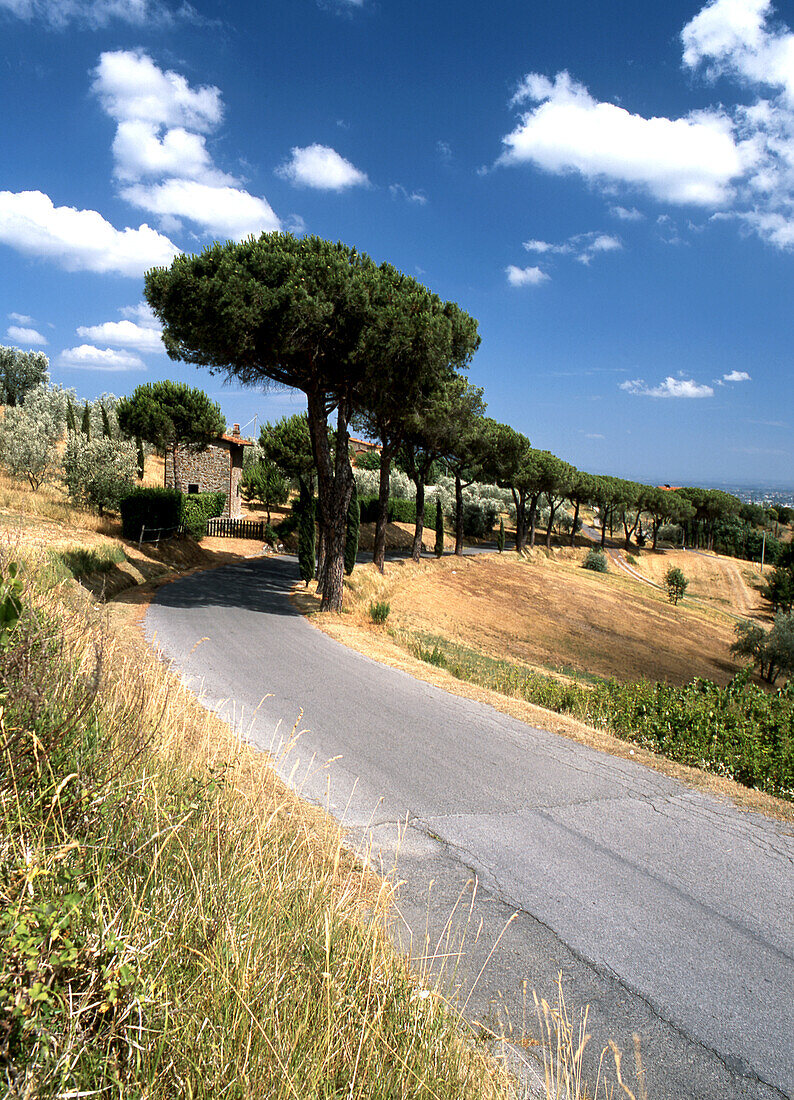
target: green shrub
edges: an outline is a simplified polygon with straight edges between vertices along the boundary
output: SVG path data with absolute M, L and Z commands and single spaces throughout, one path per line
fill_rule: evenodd
M 608 573 L 607 558 L 603 551 L 593 548 L 587 552 L 583 564 L 583 568 L 600 573 Z
M 181 525 L 184 533 L 199 542 L 205 535 L 207 523 L 210 518 L 222 515 L 225 507 L 227 495 L 223 492 L 206 492 L 182 495 L 180 514 Z
M 175 533 L 180 525 L 180 518 L 182 494 L 176 490 L 165 488 L 147 488 L 142 487 L 134 489 L 119 502 L 122 524 L 122 533 L 124 538 L 137 541 L 141 537 L 142 527 L 152 532 L 159 530 L 163 533 Z
M 667 571 L 664 578 L 664 586 L 670 601 L 676 605 L 683 596 L 689 584 L 688 580 L 679 567 L 671 566 Z
M 369 606 L 369 614 L 372 621 L 379 625 L 384 624 L 390 612 L 390 604 L 385 601 L 377 601 L 373 600 Z
M 389 499 L 387 517 L 389 522 L 416 523 L 416 506 L 415 501 L 404 499 Z M 378 497 L 366 497 L 359 500 L 360 516 L 360 523 L 375 523 L 377 518 Z M 431 529 L 435 522 L 435 504 L 426 502 L 424 510 L 424 525 Z
M 487 537 L 491 534 L 496 520 L 497 512 L 493 505 L 477 500 L 463 502 L 463 533 L 465 537 L 481 539 Z
M 300 576 L 307 586 L 314 576 L 316 564 L 315 498 L 302 489 L 299 506 L 298 519 L 298 557 Z

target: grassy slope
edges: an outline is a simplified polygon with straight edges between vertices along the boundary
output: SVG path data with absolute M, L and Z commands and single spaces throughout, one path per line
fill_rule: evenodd
M 499 1065 L 469 1041 L 455 1012 L 411 974 L 383 934 L 390 898 L 388 886 L 362 871 L 344 849 L 338 826 L 282 786 L 261 754 L 250 750 L 164 671 L 141 642 L 132 621 L 116 610 L 110 622 L 67 582 L 52 588 L 52 574 L 34 548 L 56 534 L 68 545 L 107 543 L 112 529 L 86 518 L 85 530 L 67 526 L 70 516 L 55 498 L 3 531 L 2 559 L 27 555 L 26 623 L 1 665 L 2 737 L 6 750 L 0 769 L 0 941 L 0 1074 L 6 1095 L 33 1098 L 100 1089 L 110 1096 L 184 1097 L 480 1097 L 507 1098 L 513 1089 Z

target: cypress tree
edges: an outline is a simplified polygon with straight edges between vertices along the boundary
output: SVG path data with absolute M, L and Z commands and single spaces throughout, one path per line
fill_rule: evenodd
M 90 403 L 86 401 L 83 410 L 81 425 L 81 431 L 88 441 L 90 440 L 91 430 Z
M 504 551 L 505 539 L 504 522 L 503 518 L 500 518 L 500 526 L 497 538 L 497 548 L 500 554 Z
M 315 503 L 313 495 L 301 488 L 299 528 L 298 526 L 298 556 L 300 575 L 307 587 L 315 572 Z
M 67 433 L 75 433 L 77 429 L 76 426 L 75 410 L 70 397 L 67 401 L 66 418 Z
M 137 453 L 137 475 L 139 480 L 142 480 L 144 476 L 145 462 L 145 457 L 143 445 L 143 442 L 140 435 L 135 435 L 135 441 Z
M 100 404 L 103 438 L 111 438 L 111 428 L 108 414 L 104 404 Z
M 358 548 L 360 520 L 360 509 L 357 488 L 354 484 L 347 515 L 347 519 L 344 566 L 346 576 L 352 574 L 355 565 Z
M 443 553 L 444 543 L 444 526 L 442 506 L 439 497 L 436 501 L 435 542 L 434 550 L 437 557 L 441 557 Z

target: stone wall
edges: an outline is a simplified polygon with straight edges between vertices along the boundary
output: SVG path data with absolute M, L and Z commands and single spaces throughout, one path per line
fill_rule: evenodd
M 165 452 L 165 485 L 175 487 L 185 494 L 191 491 L 206 492 L 224 492 L 227 498 L 223 515 L 235 518 L 242 516 L 242 511 L 239 484 L 242 468 L 243 446 L 220 440 L 208 447 L 205 451 L 194 453 L 184 448 L 177 448 L 177 484 L 174 483 L 172 452 Z

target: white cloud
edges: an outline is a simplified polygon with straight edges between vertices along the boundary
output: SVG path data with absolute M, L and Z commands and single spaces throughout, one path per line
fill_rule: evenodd
M 187 219 L 197 224 L 203 232 L 225 239 L 240 240 L 248 235 L 274 231 L 280 229 L 280 221 L 264 198 L 258 198 L 239 188 L 214 186 L 190 180 L 170 179 L 162 183 L 151 186 L 137 184 L 123 189 L 120 195 L 132 204 L 159 216 L 165 225 L 178 225 L 178 219 Z
M 14 312 L 10 312 L 7 316 L 9 320 L 21 325 L 28 325 L 32 324 L 34 320 L 33 317 Z
M 575 173 L 614 196 L 618 188 L 640 188 L 660 203 L 700 206 L 718 211 L 712 217 L 729 217 L 778 249 L 794 250 L 794 33 L 778 20 L 771 0 L 709 0 L 681 31 L 684 66 L 709 78 L 725 77 L 757 92 L 756 100 L 742 102 L 693 112 L 682 118 L 644 117 L 610 103 L 600 102 L 564 71 L 551 80 L 537 72 L 526 75 L 511 102 L 522 110 L 517 127 L 503 139 L 505 148 L 497 164 L 530 163 L 554 174 Z M 643 217 L 633 206 L 612 205 L 611 215 L 627 222 Z M 668 244 L 684 243 L 674 226 L 662 226 Z
M 694 68 L 705 63 L 712 77 L 725 74 L 737 77 L 752 85 L 766 85 L 781 88 L 790 101 L 794 103 L 794 35 L 787 29 L 771 26 L 768 21 L 773 11 L 771 0 L 711 0 L 682 30 L 681 37 L 684 48 L 683 59 L 685 65 Z
M 533 266 L 522 268 L 510 264 L 506 269 L 507 278 L 510 286 L 517 287 L 532 285 L 532 286 L 539 285 L 551 278 L 537 266 Z
M 631 222 L 644 220 L 645 215 L 637 209 L 633 207 L 628 208 L 620 205 L 610 206 L 610 214 L 619 220 Z
M 369 184 L 368 176 L 330 147 L 314 143 L 306 148 L 293 147 L 291 151 L 291 159 L 277 169 L 276 173 L 296 186 L 302 186 L 322 190 L 342 191 L 354 186 L 365 186 Z
M 148 303 L 141 301 L 135 305 L 122 307 L 119 310 L 123 317 L 127 319 L 132 320 L 141 327 L 160 329 L 160 323 Z
M 531 239 L 524 242 L 523 246 L 527 251 L 536 252 L 541 254 L 549 252 L 557 253 L 561 250 L 561 246 L 557 246 L 545 241 L 537 239 Z
M 410 192 L 400 184 L 390 184 L 389 191 L 392 198 L 400 198 L 408 202 L 424 206 L 427 202 L 427 198 L 423 191 L 418 190 Z
M 729 373 L 723 375 L 723 381 L 726 382 L 737 383 L 751 380 L 751 376 L 746 372 L 734 369 Z
M 523 247 L 528 251 L 540 254 L 573 255 L 580 263 L 589 264 L 596 254 L 612 251 L 621 250 L 623 246 L 619 237 L 594 231 L 586 233 L 577 234 L 558 244 L 536 239 L 531 239 L 524 242 Z
M 216 169 L 206 148 L 204 135 L 190 132 L 182 127 L 169 128 L 161 136 L 155 123 L 132 119 L 120 122 L 113 143 L 116 177 L 123 181 L 136 181 L 148 177 L 177 176 L 181 178 L 199 179 L 206 183 L 227 184 L 237 182 L 235 178 Z
M 643 379 L 628 380 L 619 384 L 619 388 L 633 395 L 663 398 L 706 398 L 714 396 L 714 391 L 712 387 L 704 384 L 700 384 L 691 379 L 668 377 L 657 386 L 648 386 Z
M 86 344 L 63 350 L 58 359 L 58 365 L 67 368 L 115 372 L 146 369 L 145 363 L 137 356 L 126 352 L 114 350 L 110 348 L 102 349 Z
M 153 327 L 139 325 L 127 319 L 118 322 L 111 321 L 92 326 L 79 326 L 76 335 L 97 343 L 103 342 L 113 346 L 128 347 L 144 352 L 164 352 L 160 329 Z
M 150 267 L 168 265 L 180 250 L 167 238 L 145 224 L 136 229 L 128 228 L 117 230 L 96 211 L 63 206 L 56 208 L 48 196 L 38 191 L 15 193 L 4 191 L 0 193 L 0 241 L 26 254 L 51 259 L 71 271 L 89 271 L 139 277 Z
M 43 335 L 33 328 L 21 327 L 13 325 L 8 327 L 7 334 L 10 338 L 16 341 L 20 344 L 34 345 L 38 345 L 42 346 L 48 343 L 47 339 Z
M 42 22 L 55 29 L 61 29 L 73 22 L 96 29 L 106 26 L 115 20 L 137 26 L 170 26 L 178 19 L 196 19 L 196 13 L 189 3 L 182 2 L 176 10 L 154 0 L 0 0 L 0 9 L 25 20 Z
M 238 240 L 248 235 L 277 230 L 282 225 L 265 198 L 252 195 L 239 185 L 239 180 L 215 167 L 206 145 L 206 134 L 219 127 L 224 115 L 220 89 L 209 85 L 193 88 L 183 76 L 173 71 L 163 71 L 143 51 L 104 52 L 94 73 L 92 88 L 107 113 L 118 122 L 113 145 L 116 178 L 123 184 L 119 195 L 136 207 L 158 216 L 160 226 L 166 233 L 181 230 L 183 220 L 194 223 L 199 233 Z
M 135 120 L 166 127 L 183 127 L 191 131 L 208 132 L 220 125 L 223 114 L 220 89 L 209 84 L 192 90 L 184 76 L 172 71 L 162 71 L 144 51 L 120 51 L 102 53 L 94 74 L 92 88 L 107 114 L 119 122 Z
M 733 196 L 732 183 L 743 171 L 742 153 L 734 141 L 729 120 L 717 111 L 693 113 L 683 119 L 645 118 L 610 103 L 596 102 L 583 85 L 574 82 L 567 72 L 560 72 L 552 82 L 537 73 L 528 74 L 512 101 L 514 105 L 530 100 L 538 105 L 523 113 L 517 127 L 502 140 L 506 147 L 499 164 L 532 163 L 552 173 L 578 172 L 592 182 L 610 186 L 619 183 L 644 189 L 657 199 L 675 203 L 721 206 Z

